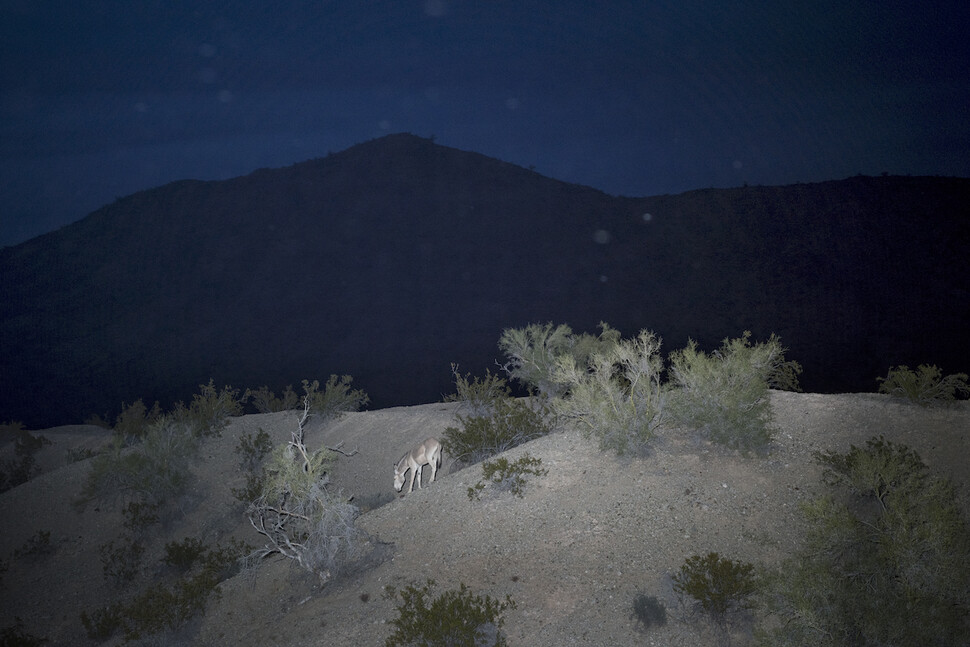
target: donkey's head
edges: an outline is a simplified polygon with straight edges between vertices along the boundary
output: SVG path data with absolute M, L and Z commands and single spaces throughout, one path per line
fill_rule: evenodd
M 395 465 L 394 472 L 394 487 L 395 491 L 400 492 L 403 488 L 408 467 L 405 456 Z

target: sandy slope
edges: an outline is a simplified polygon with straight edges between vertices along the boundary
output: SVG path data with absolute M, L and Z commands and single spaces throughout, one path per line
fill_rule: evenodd
M 448 460 L 436 483 L 404 498 L 391 499 L 391 465 L 407 447 L 454 424 L 455 404 L 434 404 L 349 414 L 329 426 L 309 426 L 309 447 L 325 444 L 358 453 L 338 460 L 333 481 L 366 510 L 359 522 L 383 549 L 383 561 L 324 586 L 280 560 L 266 562 L 254 579 L 241 575 L 222 584 L 223 598 L 211 604 L 205 616 L 165 642 L 204 645 L 379 645 L 389 634 L 396 603 L 381 596 L 385 585 L 399 587 L 433 577 L 442 589 L 464 582 L 476 592 L 502 598 L 509 593 L 519 606 L 508 613 L 505 631 L 512 645 L 648 644 L 661 645 L 714 644 L 712 633 L 702 620 L 685 616 L 670 588 L 669 577 L 690 554 L 712 552 L 757 563 L 775 563 L 797 544 L 802 525 L 796 504 L 822 491 L 811 452 L 821 449 L 845 450 L 879 433 L 915 448 L 931 467 L 957 480 L 966 494 L 970 433 L 970 401 L 944 409 L 923 409 L 874 394 L 827 395 L 771 393 L 778 431 L 776 445 L 768 458 L 742 458 L 698 439 L 693 432 L 672 430 L 656 441 L 649 456 L 619 458 L 599 450 L 575 430 L 565 429 L 509 452 L 511 460 L 525 451 L 541 459 L 549 474 L 532 482 L 521 500 L 505 493 L 470 502 L 465 491 L 482 476 L 479 467 L 449 474 Z M 76 644 L 83 634 L 77 614 L 116 594 L 103 580 L 97 546 L 119 536 L 121 515 L 106 507 L 79 512 L 69 503 L 86 474 L 86 462 L 68 463 L 0 496 L 4 530 L 0 538 L 0 557 L 11 562 L 0 595 L 0 626 L 9 626 L 18 615 L 32 634 L 51 638 L 51 644 Z M 197 480 L 146 556 L 141 585 L 148 583 L 165 541 L 193 535 L 220 542 L 232 536 L 259 543 L 229 489 L 243 483 L 234 449 L 240 435 L 264 429 L 281 443 L 297 419 L 293 413 L 244 416 L 233 420 L 221 437 L 208 442 L 196 467 Z M 667 625 L 641 634 L 630 615 L 633 597 L 640 592 L 661 597 L 671 613 Z M 39 529 L 50 530 L 54 554 L 29 560 L 11 559 L 11 554 Z M 54 444 L 42 451 L 63 454 L 72 442 L 50 431 Z M 734 638 L 743 642 L 744 626 Z

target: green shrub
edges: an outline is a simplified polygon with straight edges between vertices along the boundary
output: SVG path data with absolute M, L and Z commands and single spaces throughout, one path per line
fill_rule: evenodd
M 788 388 L 798 388 L 793 376 L 801 370 L 797 363 L 784 360 L 784 348 L 774 335 L 766 342 L 750 345 L 750 332 L 745 331 L 740 338 L 724 340 L 721 348 L 710 355 L 699 350 L 692 339 L 686 348 L 671 354 L 670 377 L 675 388 L 671 398 L 671 411 L 676 422 L 702 431 L 713 441 L 744 452 L 765 451 L 772 440 L 769 388 L 777 380 L 786 379 Z
M 526 475 L 543 476 L 549 471 L 540 467 L 542 460 L 525 453 L 518 459 L 511 463 L 504 457 L 500 457 L 492 461 L 487 460 L 482 463 L 483 479 L 474 486 L 468 488 L 468 499 L 480 498 L 483 491 L 488 484 L 501 491 L 508 491 L 522 499 L 526 480 Z
M 81 504 L 96 500 L 111 504 L 119 499 L 140 501 L 153 505 L 159 505 L 182 494 L 186 490 L 191 478 L 190 463 L 198 455 L 199 441 L 191 426 L 177 416 L 168 415 L 163 417 L 151 424 L 143 442 L 132 448 L 125 448 L 119 438 L 105 453 L 94 457 L 80 497 Z
M 99 550 L 103 573 L 106 582 L 118 588 L 122 588 L 130 583 L 141 569 L 141 561 L 145 551 L 144 543 L 128 535 L 123 536 L 100 546 Z
M 172 542 L 166 546 L 166 562 L 180 573 L 179 577 L 169 583 L 154 581 L 148 588 L 120 603 L 111 604 L 95 610 L 90 614 L 85 611 L 81 613 L 81 620 L 90 639 L 105 641 L 119 631 L 124 631 L 124 642 L 142 639 L 155 634 L 177 630 L 198 613 L 203 612 L 208 601 L 214 595 L 219 596 L 218 584 L 238 570 L 238 559 L 249 547 L 235 541 L 226 546 L 211 548 L 203 546 L 200 541 L 187 538 L 183 543 Z
M 51 441 L 43 435 L 35 436 L 23 428 L 22 422 L 11 422 L 2 425 L 2 432 L 4 436 L 9 435 L 15 437 L 14 448 L 15 458 L 0 460 L 0 493 L 27 482 L 39 472 L 36 462 L 35 454 L 41 450 L 45 445 L 51 445 Z
M 50 531 L 39 530 L 26 541 L 23 546 L 14 551 L 13 556 L 18 559 L 28 558 L 33 559 L 44 557 L 53 554 L 54 548 L 50 541 Z
M 753 565 L 738 561 L 734 561 L 721 557 L 717 552 L 711 552 L 704 556 L 694 555 L 686 559 L 679 572 L 672 577 L 675 591 L 680 595 L 688 595 L 719 625 L 724 626 L 731 613 L 751 608 L 753 604 L 752 596 L 757 592 L 758 588 Z
M 39 638 L 27 632 L 23 622 L 18 616 L 14 625 L 4 628 L 0 633 L 0 646 L 5 647 L 37 647 L 49 641 L 45 638 Z
M 970 387 L 967 383 L 968 376 L 965 372 L 944 376 L 938 366 L 922 364 L 914 372 L 905 365 L 891 368 L 886 378 L 876 378 L 879 383 L 879 392 L 906 399 L 922 406 L 953 401 L 959 396 L 970 396 Z
M 299 405 L 299 397 L 293 390 L 291 385 L 287 385 L 284 390 L 281 397 L 277 397 L 266 385 L 256 390 L 251 390 L 247 389 L 242 400 L 251 400 L 255 409 L 260 413 L 272 413 L 296 409 Z
M 364 391 L 351 389 L 352 377 L 348 375 L 341 376 L 331 375 L 325 385 L 323 392 L 319 391 L 319 382 L 315 380 L 311 382 L 303 379 L 302 384 L 305 394 L 305 398 L 309 400 L 311 413 L 327 420 L 341 413 L 358 411 L 369 402 L 369 397 Z
M 443 451 L 457 461 L 469 465 L 477 462 L 549 433 L 551 429 L 550 421 L 554 414 L 546 402 L 531 398 L 523 400 L 504 397 L 495 400 L 491 411 L 484 415 L 471 415 L 455 414 L 460 427 L 447 427 L 443 435 L 442 443 Z
M 328 469 L 337 456 L 325 447 L 311 453 L 304 444 L 304 426 L 310 410 L 310 394 L 304 399 L 305 411 L 290 442 L 274 450 L 265 467 L 258 497 L 248 506 L 247 515 L 255 530 L 267 541 L 263 547 L 252 552 L 246 559 L 249 564 L 256 565 L 266 557 L 275 554 L 294 560 L 299 566 L 316 575 L 322 583 L 337 575 L 340 570 L 357 559 L 366 541 L 366 535 L 354 525 L 359 510 L 329 489 Z
M 666 625 L 667 613 L 664 604 L 655 596 L 648 596 L 644 593 L 640 593 L 634 599 L 631 617 L 636 620 L 639 629 L 646 631 L 655 626 L 659 627 Z
M 172 414 L 176 419 L 188 424 L 197 437 L 214 436 L 219 436 L 228 423 L 228 418 L 242 415 L 242 402 L 239 397 L 239 390 L 225 385 L 221 391 L 217 390 L 211 377 L 208 384 L 200 385 L 200 393 L 193 395 L 193 399 L 187 409 L 182 402 L 177 403 Z
M 241 435 L 238 443 L 235 452 L 240 455 L 240 468 L 247 471 L 254 471 L 259 469 L 267 456 L 272 450 L 272 441 L 268 433 L 264 430 L 261 427 L 255 435 L 249 433 Z
M 144 439 L 152 423 L 158 420 L 162 415 L 159 404 L 157 400 L 151 410 L 147 410 L 142 398 L 129 405 L 122 404 L 122 411 L 117 417 L 113 430 L 115 434 L 121 437 L 126 445 L 131 445 Z
M 652 333 L 644 330 L 634 339 L 617 341 L 591 355 L 585 365 L 578 365 L 572 355 L 560 356 L 554 372 L 554 380 L 565 387 L 566 395 L 553 401 L 553 405 L 558 414 L 578 421 L 586 434 L 597 436 L 602 449 L 611 449 L 620 454 L 641 449 L 651 440 L 665 419 L 667 393 L 661 382 L 663 362 L 659 354 L 661 340 Z
M 619 332 L 600 322 L 601 333 L 597 336 L 586 334 L 576 336 L 568 325 L 532 324 L 522 329 L 509 328 L 503 331 L 499 341 L 499 347 L 508 359 L 503 368 L 510 376 L 524 385 L 532 392 L 548 397 L 556 397 L 564 394 L 568 386 L 557 379 L 555 372 L 559 360 L 564 356 L 572 357 L 575 364 L 581 367 L 585 366 L 592 355 L 605 352 L 619 341 Z
M 460 402 L 459 411 L 469 416 L 486 417 L 494 412 L 496 402 L 511 398 L 511 390 L 508 386 L 506 380 L 496 375 L 492 375 L 487 369 L 485 378 L 476 377 L 472 379 L 470 374 L 463 376 L 458 372 L 457 364 L 452 364 L 452 372 L 455 377 L 456 393 L 445 396 L 444 402 Z
M 868 440 L 864 448 L 851 447 L 847 454 L 819 453 L 815 457 L 825 467 L 824 482 L 834 488 L 833 493 L 802 506 L 810 527 L 803 547 L 772 576 L 765 604 L 769 616 L 761 632 L 762 645 L 880 645 L 917 646 L 970 644 L 970 568 L 970 526 L 962 514 L 956 491 L 949 481 L 931 474 L 916 452 L 879 437 Z
M 90 615 L 86 610 L 81 612 L 80 619 L 88 637 L 92 640 L 100 642 L 106 641 L 123 628 L 122 612 L 123 607 L 119 602 L 93 610 Z
M 435 582 L 429 579 L 422 587 L 408 586 L 400 592 L 402 603 L 397 607 L 398 617 L 389 621 L 395 630 L 385 643 L 386 647 L 417 645 L 428 647 L 499 647 L 507 644 L 500 630 L 504 622 L 502 615 L 506 610 L 516 608 L 513 601 L 508 594 L 503 602 L 487 596 L 473 595 L 465 584 L 461 583 L 459 590 L 446 591 L 431 600 L 431 595 Z M 388 589 L 389 597 L 395 597 L 394 592 Z
M 180 572 L 186 572 L 202 559 L 209 550 L 201 539 L 187 537 L 180 542 L 172 541 L 165 544 L 165 556 L 162 561 L 170 567 Z

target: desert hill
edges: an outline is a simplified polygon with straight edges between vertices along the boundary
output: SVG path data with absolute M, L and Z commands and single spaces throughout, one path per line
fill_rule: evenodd
M 816 184 L 693 191 L 681 195 L 640 198 L 612 197 L 592 188 L 564 183 L 503 162 L 402 133 L 377 139 L 322 158 L 220 182 L 182 181 L 123 197 L 69 226 L 0 252 L 0 420 L 20 420 L 30 428 L 76 423 L 95 413 L 113 418 L 123 402 L 159 400 L 165 409 L 212 378 L 220 385 L 274 388 L 335 373 L 352 375 L 377 408 L 436 400 L 451 387 L 450 362 L 479 375 L 499 357 L 495 342 L 504 328 L 549 321 L 591 331 L 604 320 L 629 336 L 646 327 L 664 337 L 666 351 L 682 347 L 691 336 L 707 348 L 749 329 L 758 340 L 776 332 L 805 369 L 800 381 L 814 392 L 871 391 L 890 365 L 936 363 L 949 373 L 970 367 L 964 327 L 970 313 L 970 180 L 949 178 L 861 177 Z
M 770 393 L 777 428 L 775 444 L 767 458 L 745 458 L 713 446 L 687 430 L 670 429 L 655 440 L 648 455 L 618 458 L 568 426 L 507 453 L 511 460 L 525 452 L 541 459 L 549 474 L 530 480 L 522 499 L 505 492 L 470 502 L 465 491 L 482 476 L 478 466 L 451 473 L 449 459 L 437 482 L 400 499 L 391 492 L 392 462 L 407 448 L 453 424 L 457 404 L 430 404 L 346 414 L 330 424 L 308 426 L 308 447 L 343 445 L 353 455 L 339 457 L 332 481 L 366 510 L 357 521 L 384 551 L 373 562 L 322 587 L 284 559 L 266 561 L 253 579 L 243 573 L 221 584 L 222 596 L 164 644 L 223 645 L 377 645 L 389 635 L 395 603 L 381 596 L 385 586 L 401 587 L 434 577 L 441 590 L 465 583 L 474 591 L 501 598 L 510 593 L 519 607 L 506 613 L 509 644 L 539 647 L 568 644 L 658 645 L 715 644 L 709 626 L 679 610 L 668 579 L 690 554 L 710 551 L 760 564 L 775 564 L 799 544 L 804 527 L 797 505 L 823 492 L 813 450 L 845 451 L 878 434 L 916 449 L 934 472 L 951 477 L 961 489 L 964 512 L 969 514 L 967 456 L 970 451 L 970 402 L 929 410 L 874 394 Z M 63 427 L 38 432 L 53 441 L 37 455 L 46 472 L 0 496 L 5 531 L 0 534 L 0 558 L 9 564 L 0 592 L 0 627 L 10 627 L 19 616 L 28 634 L 49 638 L 52 645 L 78 644 L 86 639 L 77 616 L 125 593 L 109 585 L 103 577 L 98 547 L 121 536 L 121 514 L 109 505 L 79 509 L 72 504 L 90 466 L 90 460 L 63 461 L 70 449 L 90 446 L 94 428 Z M 264 429 L 280 444 L 289 438 L 296 412 L 234 417 L 220 437 L 207 440 L 193 469 L 194 480 L 172 516 L 154 531 L 132 590 L 151 585 L 165 543 L 193 536 L 214 544 L 234 537 L 256 544 L 260 542 L 229 490 L 244 481 L 234 449 L 242 436 Z M 659 597 L 669 608 L 668 624 L 641 635 L 631 615 L 632 598 L 641 592 Z M 50 532 L 50 552 L 25 558 L 13 557 L 39 531 Z M 734 644 L 743 644 L 743 625 Z

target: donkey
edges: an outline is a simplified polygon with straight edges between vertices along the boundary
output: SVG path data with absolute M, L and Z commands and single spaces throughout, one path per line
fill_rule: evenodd
M 402 490 L 407 472 L 411 470 L 411 477 L 407 493 L 412 493 L 415 480 L 417 479 L 419 490 L 422 486 L 422 473 L 424 465 L 431 465 L 431 482 L 434 482 L 436 473 L 441 461 L 441 446 L 438 440 L 434 438 L 429 438 L 406 454 L 396 463 L 394 477 L 394 488 L 398 493 Z

